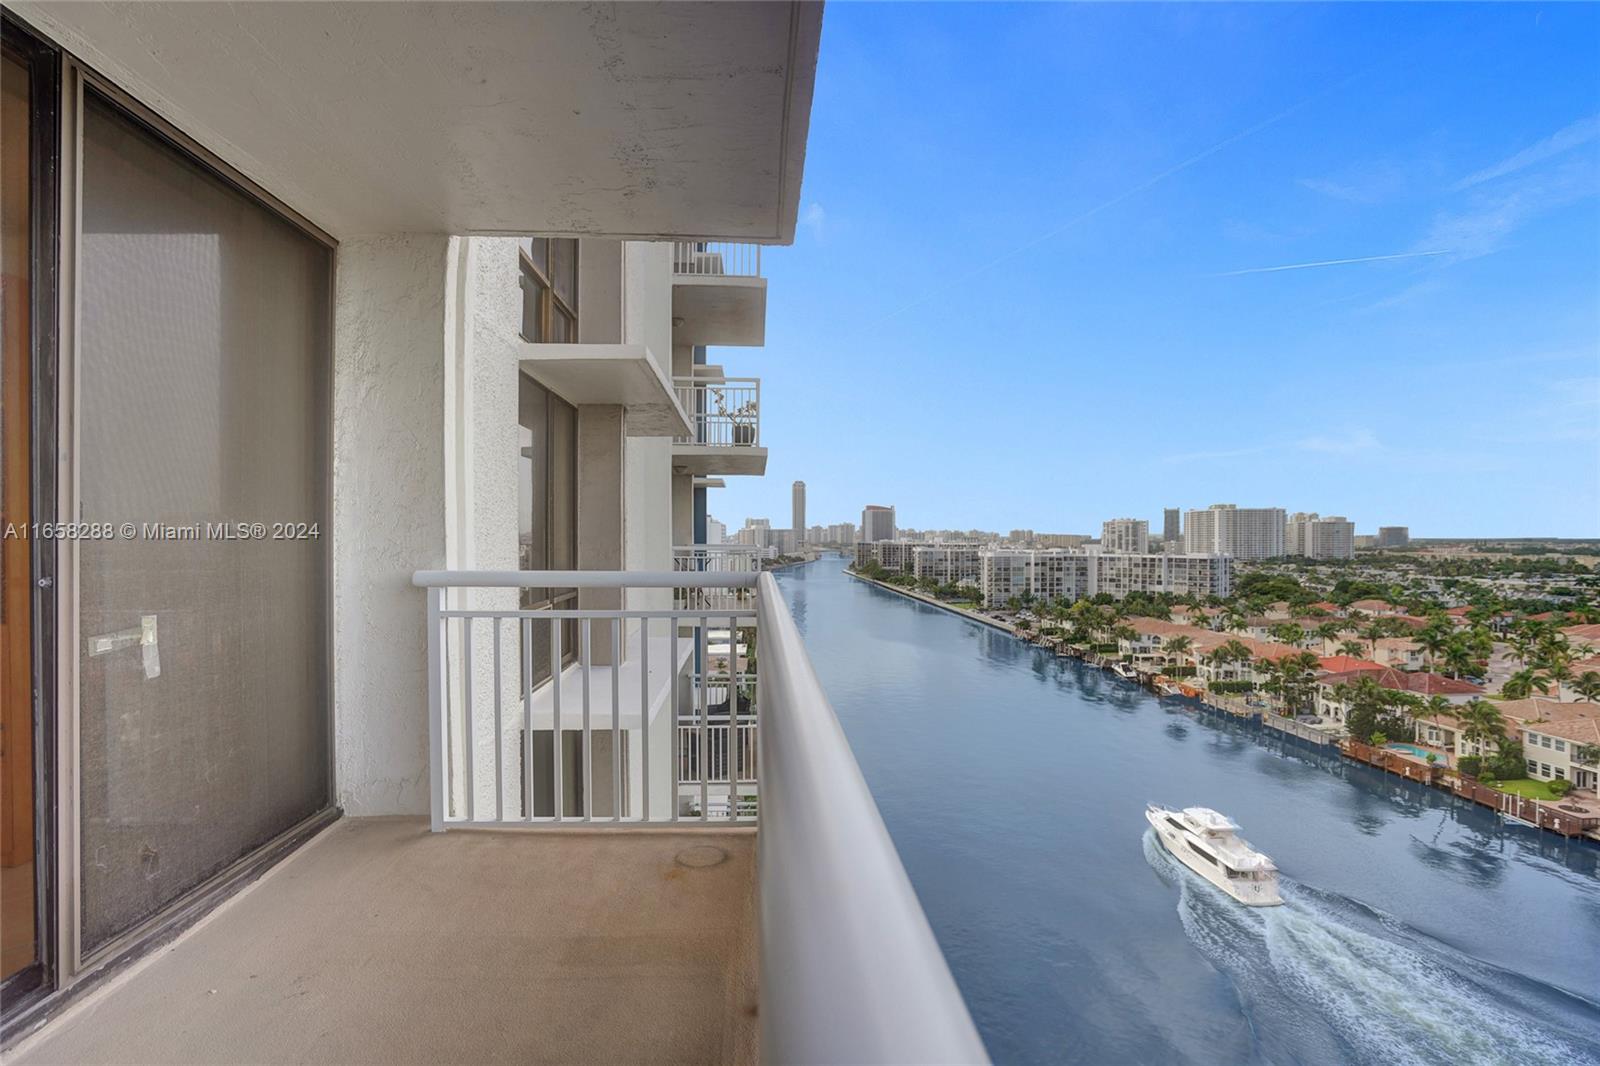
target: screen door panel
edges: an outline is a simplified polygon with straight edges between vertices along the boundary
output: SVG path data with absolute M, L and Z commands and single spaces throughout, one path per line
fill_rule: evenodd
M 84 118 L 77 411 L 81 522 L 114 524 L 115 536 L 79 542 L 82 944 L 87 953 L 154 914 L 253 849 L 330 804 L 327 578 L 331 252 L 91 94 Z

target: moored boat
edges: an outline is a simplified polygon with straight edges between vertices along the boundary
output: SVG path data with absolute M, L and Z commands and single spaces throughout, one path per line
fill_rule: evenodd
M 1248 906 L 1274 906 L 1283 902 L 1278 890 L 1276 867 L 1266 855 L 1256 851 L 1237 835 L 1238 826 L 1225 816 L 1208 808 L 1195 807 L 1174 810 L 1149 803 L 1145 816 L 1169 854 L 1236 900 Z

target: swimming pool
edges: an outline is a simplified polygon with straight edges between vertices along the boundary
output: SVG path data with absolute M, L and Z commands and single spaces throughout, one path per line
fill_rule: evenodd
M 1392 743 L 1385 745 L 1388 749 L 1407 753 L 1425 762 L 1431 753 L 1437 758 L 1438 753 L 1429 751 L 1416 745 L 1407 743 Z

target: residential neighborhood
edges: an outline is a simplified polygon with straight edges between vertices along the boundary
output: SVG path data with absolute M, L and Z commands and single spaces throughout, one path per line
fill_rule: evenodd
M 1270 556 L 1254 559 L 1188 550 L 1202 540 L 1217 548 L 1218 526 L 1242 522 L 1227 507 L 1189 514 L 1205 523 L 1200 537 L 1184 537 L 1165 552 L 1140 519 L 1108 520 L 1103 539 L 1069 547 L 1025 547 L 995 540 L 925 543 L 902 536 L 854 543 L 851 569 L 858 575 L 1008 629 L 1058 654 L 1082 658 L 1170 695 L 1192 698 L 1213 709 L 1259 720 L 1269 728 L 1445 788 L 1454 783 L 1529 802 L 1569 827 L 1600 840 L 1600 615 L 1594 605 L 1595 563 L 1559 553 L 1486 560 L 1486 556 L 1394 555 L 1392 547 L 1339 560 L 1284 556 L 1281 541 L 1269 543 Z M 1272 540 L 1258 521 L 1244 532 L 1246 546 Z M 1314 521 L 1298 513 L 1287 525 Z

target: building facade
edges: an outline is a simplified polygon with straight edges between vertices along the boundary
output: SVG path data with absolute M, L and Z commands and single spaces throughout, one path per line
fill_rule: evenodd
M 895 539 L 896 533 L 895 510 L 893 506 L 868 505 L 863 509 L 861 527 L 861 539 L 870 542 Z
M 1118 518 L 1104 521 L 1101 540 L 1101 549 L 1106 552 L 1144 554 L 1149 552 L 1149 524 L 1147 520 L 1128 518 Z
M 1355 537 L 1354 523 L 1343 516 L 1321 516 L 1316 513 L 1297 512 L 1289 517 L 1285 526 L 1283 554 L 1318 559 L 1348 559 L 1354 557 Z
M 1043 601 L 1074 600 L 1105 594 L 1119 600 L 1133 593 L 1225 597 L 1231 593 L 1231 559 L 1227 556 L 1172 553 L 1109 553 L 1098 550 L 1041 550 L 994 548 L 979 551 L 980 588 L 987 604 L 996 605 L 1025 592 Z
M 1163 526 L 1162 539 L 1167 550 L 1177 550 L 1181 536 L 1181 513 L 1179 508 L 1165 508 L 1163 514 Z
M 791 528 L 794 532 L 797 544 L 803 544 L 807 537 L 806 514 L 806 486 L 804 481 L 796 480 L 792 486 L 792 517 Z
M 981 577 L 979 558 L 980 546 L 973 544 L 916 545 L 912 551 L 914 576 L 921 580 L 930 580 L 942 585 L 978 585 Z
M 1405 526 L 1389 526 L 1378 528 L 1373 546 L 1380 548 L 1402 548 L 1410 545 L 1409 528 Z
M 1183 534 L 1184 551 L 1190 554 L 1224 554 L 1240 560 L 1255 560 L 1278 557 L 1284 555 L 1285 511 L 1281 508 L 1240 508 L 1232 504 L 1215 504 L 1204 510 L 1189 510 L 1184 517 Z

